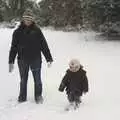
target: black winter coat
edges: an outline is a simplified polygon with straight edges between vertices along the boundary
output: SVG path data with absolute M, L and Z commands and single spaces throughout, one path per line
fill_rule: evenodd
M 9 54 L 9 63 L 14 63 L 16 55 L 18 55 L 18 59 L 20 59 L 26 61 L 28 63 L 30 63 L 37 59 L 40 59 L 40 62 L 42 62 L 41 57 L 41 51 L 45 57 L 47 62 L 49 61 L 52 62 L 53 60 L 49 49 L 46 41 L 44 36 L 41 31 L 40 28 L 39 28 L 34 24 L 33 23 L 30 27 L 25 26 L 22 22 L 21 25 L 14 31 L 12 39 L 12 43 L 11 48 Z
M 67 93 L 67 94 L 72 93 L 74 93 L 81 96 L 83 92 L 88 92 L 88 80 L 86 75 L 86 71 L 85 71 L 81 68 L 80 67 L 79 71 L 76 72 L 72 72 L 68 69 L 64 77 L 63 78 L 61 83 L 59 87 L 59 91 L 63 92 L 64 90 L 65 89 Z

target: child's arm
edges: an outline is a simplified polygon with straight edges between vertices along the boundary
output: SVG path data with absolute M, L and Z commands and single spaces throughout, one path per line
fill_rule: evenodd
M 68 75 L 67 73 L 66 73 L 62 80 L 61 85 L 60 83 L 59 90 L 61 92 L 63 92 L 66 87 L 67 87 Z
M 88 92 L 88 88 L 89 90 L 88 85 L 88 79 L 86 75 L 86 72 L 84 76 L 83 87 L 83 92 L 86 92 L 84 93 Z

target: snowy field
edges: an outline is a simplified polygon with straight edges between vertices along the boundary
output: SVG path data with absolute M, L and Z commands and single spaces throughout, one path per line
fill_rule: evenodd
M 11 37 L 13 30 L 7 29 L 2 29 L 1 27 L 0 32 L 0 91 L 0 120 L 60 120 L 104 120 L 120 120 L 120 42 L 114 41 L 116 42 L 110 41 L 96 41 L 95 34 L 94 32 L 78 33 L 72 32 L 68 33 L 58 31 L 44 30 L 43 31 L 48 43 L 52 53 L 54 60 L 54 62 L 51 68 L 47 68 L 47 66 L 44 58 L 43 57 L 42 72 L 43 89 L 44 103 L 42 104 L 35 104 L 34 99 L 34 89 L 33 80 L 31 72 L 29 73 L 28 90 L 28 101 L 21 104 L 17 104 L 17 100 L 19 89 L 19 81 L 20 81 L 19 77 L 18 68 L 15 61 L 15 68 L 12 74 L 8 73 L 8 55 L 11 41 Z M 86 69 L 89 82 L 89 86 L 90 90 L 89 93 L 82 97 L 82 101 L 83 101 L 79 109 L 75 111 L 64 112 L 64 109 L 68 102 L 66 98 L 65 93 L 58 92 L 58 87 L 65 72 L 68 67 L 68 63 L 71 58 L 78 58 L 83 65 L 85 70 Z

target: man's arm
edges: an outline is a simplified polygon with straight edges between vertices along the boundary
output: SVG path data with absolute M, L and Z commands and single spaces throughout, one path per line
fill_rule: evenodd
M 14 64 L 15 58 L 17 54 L 18 50 L 17 52 L 17 42 L 18 44 L 16 36 L 16 32 L 15 30 L 12 36 L 12 39 L 11 48 L 9 52 L 9 64 Z
M 47 43 L 45 38 L 41 30 L 40 29 L 41 42 L 41 48 L 42 52 L 45 57 L 47 62 L 52 62 L 53 60 L 52 56 L 50 52 L 50 50 Z

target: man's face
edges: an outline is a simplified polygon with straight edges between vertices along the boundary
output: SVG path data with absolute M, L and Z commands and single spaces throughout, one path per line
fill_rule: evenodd
M 30 26 L 33 22 L 33 21 L 25 19 L 23 21 L 26 26 Z

